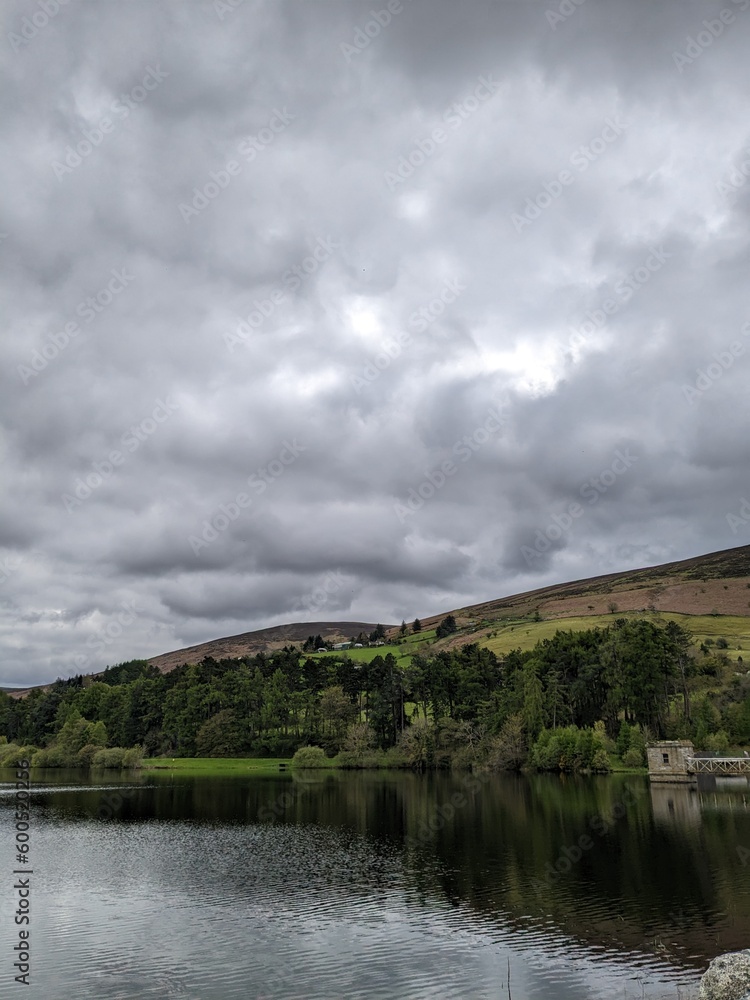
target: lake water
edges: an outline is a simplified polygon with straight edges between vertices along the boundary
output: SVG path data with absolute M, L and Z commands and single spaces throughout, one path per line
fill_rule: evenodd
M 160 771 L 96 783 L 79 772 L 34 772 L 31 832 L 32 986 L 23 990 L 12 981 L 12 944 L 18 942 L 12 916 L 13 826 L 7 771 L 0 798 L 3 865 L 1 994 L 42 1000 L 160 998 L 279 1000 L 510 998 L 514 1000 L 599 1000 L 695 997 L 701 972 L 712 956 L 750 943 L 750 788 L 744 778 L 695 789 L 676 786 L 652 787 L 641 777 L 496 776 L 480 781 L 467 775 L 323 772 L 247 777 L 191 778 Z

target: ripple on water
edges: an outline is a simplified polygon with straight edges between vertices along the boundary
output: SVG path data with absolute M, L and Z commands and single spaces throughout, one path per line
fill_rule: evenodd
M 512 920 L 499 909 L 480 910 L 442 896 L 427 860 L 418 887 L 405 853 L 397 847 L 336 828 L 274 824 L 213 826 L 179 822 L 124 824 L 39 819 L 35 833 L 35 851 L 40 860 L 35 882 L 37 962 L 34 976 L 46 1000 L 172 997 L 220 1000 L 337 1000 L 404 1000 L 503 997 L 510 960 L 513 1000 L 597 1000 L 625 996 L 676 1000 L 676 984 L 694 985 L 696 976 L 651 956 L 580 944 L 563 934 L 553 920 L 528 915 Z M 609 917 L 608 905 L 595 906 L 596 919 Z

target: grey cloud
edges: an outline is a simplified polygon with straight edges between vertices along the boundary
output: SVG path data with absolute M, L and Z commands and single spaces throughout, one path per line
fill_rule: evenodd
M 0 246 L 5 323 L 0 370 L 0 452 L 5 470 L 0 560 L 19 565 L 0 579 L 1 684 L 30 684 L 77 672 L 75 657 L 127 600 L 145 609 L 92 667 L 299 618 L 319 578 L 340 569 L 348 582 L 314 617 L 401 621 L 562 580 L 685 557 L 750 541 L 725 518 L 748 494 L 746 285 L 748 185 L 720 191 L 750 142 L 745 122 L 750 14 L 740 3 L 583 4 L 554 28 L 546 16 L 555 3 L 412 1 L 350 59 L 342 49 L 371 18 L 372 3 L 247 0 L 221 17 L 214 4 L 146 0 L 98 6 L 71 1 L 44 28 L 14 48 L 28 5 L 14 2 L 3 9 Z M 586 512 L 530 566 L 520 550 L 578 499 Z M 243 490 L 254 503 L 196 555 L 188 542 Z M 579 491 L 628 446 L 639 459 L 590 506 Z M 678 67 L 674 57 L 725 7 L 735 19 L 691 64 Z M 454 449 L 503 400 L 506 422 L 464 462 Z M 450 458 L 457 470 L 418 508 L 399 518 L 394 507 L 420 488 Z M 455 277 L 467 288 L 423 329 L 413 319 Z M 306 449 L 258 494 L 247 478 L 278 466 L 284 442 L 297 439 Z M 738 338 L 745 349 L 694 397 L 686 390 Z M 180 406 L 129 450 L 128 437 L 167 396 Z M 625 294 L 628 281 L 659 247 L 673 255 Z M 91 494 L 69 513 L 61 497 L 92 476 Z M 599 150 L 606 119 L 618 117 L 629 125 Z M 112 269 L 132 272 L 133 279 L 108 302 Z M 96 473 L 114 449 L 125 459 L 97 485 Z M 493 97 L 470 101 L 481 77 L 499 83 Z M 231 349 L 227 341 L 251 315 L 253 330 Z M 312 265 L 314 249 L 329 238 L 338 246 Z M 386 364 L 385 346 L 406 333 L 406 342 Z M 149 71 L 166 74 L 153 89 L 138 89 Z M 591 147 L 591 160 L 573 160 L 582 145 Z M 439 126 L 445 141 L 425 143 Z M 554 186 L 563 169 L 572 182 Z

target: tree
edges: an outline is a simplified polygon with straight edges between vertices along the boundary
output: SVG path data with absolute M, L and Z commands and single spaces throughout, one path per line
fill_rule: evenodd
M 488 763 L 491 768 L 498 770 L 520 770 L 526 760 L 528 751 L 528 743 L 524 729 L 522 715 L 514 714 L 507 719 L 498 735 L 492 742 L 492 746 Z
M 535 739 L 544 726 L 544 707 L 542 683 L 539 677 L 538 664 L 531 658 L 524 666 L 523 675 L 523 701 L 522 716 L 525 728 L 531 740 Z
M 399 630 L 399 634 L 402 636 L 406 634 L 407 630 L 407 628 L 405 620 L 402 620 L 402 622 Z
M 683 699 L 683 709 L 685 718 L 689 721 L 691 717 L 691 710 L 688 680 L 695 672 L 694 662 L 690 652 L 692 644 L 692 633 L 671 619 L 664 628 L 669 644 L 669 652 L 676 663 L 680 675 Z
M 441 638 L 445 637 L 457 631 L 457 625 L 453 615 L 448 615 L 438 624 L 436 631 L 436 637 Z
M 343 735 L 347 726 L 352 720 L 355 713 L 355 707 L 340 685 L 335 685 L 325 689 L 322 693 L 320 703 L 320 711 L 323 722 L 327 725 L 328 733 L 336 739 L 340 739 Z
M 412 633 L 416 633 L 421 632 L 422 628 L 422 624 L 418 618 L 415 619 L 412 625 Z
M 196 749 L 199 757 L 231 757 L 239 755 L 243 750 L 242 734 L 236 720 L 235 712 L 230 709 L 226 709 L 217 713 L 201 725 L 196 735 Z

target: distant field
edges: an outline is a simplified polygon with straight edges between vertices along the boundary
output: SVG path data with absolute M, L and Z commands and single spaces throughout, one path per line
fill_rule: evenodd
M 142 767 L 145 771 L 154 769 L 184 772 L 205 773 L 220 773 L 239 772 L 243 773 L 263 771 L 278 771 L 279 764 L 289 764 L 289 759 L 267 758 L 149 758 L 143 760 Z
M 435 637 L 435 629 L 418 633 L 405 635 L 403 644 L 397 645 L 391 644 L 379 647 L 367 647 L 360 649 L 351 648 L 346 650 L 332 651 L 322 653 L 302 654 L 315 659 L 324 659 L 328 657 L 346 657 L 356 662 L 369 662 L 378 656 L 384 657 L 390 653 L 403 664 L 410 662 L 413 654 L 418 651 L 420 645 Z
M 746 662 L 750 653 L 750 618 L 735 616 L 692 615 L 673 613 L 659 613 L 615 612 L 614 614 L 581 616 L 539 621 L 520 620 L 497 626 L 498 636 L 483 640 L 479 644 L 498 654 L 504 654 L 519 648 L 523 651 L 533 648 L 536 643 L 544 639 L 551 639 L 558 630 L 575 632 L 597 627 L 604 628 L 618 618 L 638 619 L 642 618 L 665 623 L 671 619 L 693 633 L 696 648 L 707 639 L 726 638 L 730 646 L 723 651 L 733 660 L 740 654 Z

